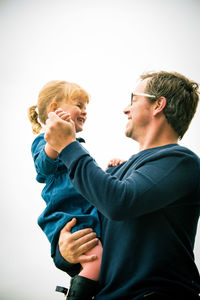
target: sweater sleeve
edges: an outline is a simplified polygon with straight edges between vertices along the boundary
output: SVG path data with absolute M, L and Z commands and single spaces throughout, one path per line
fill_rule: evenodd
M 35 139 L 32 145 L 31 150 L 37 174 L 37 178 L 36 179 L 40 182 L 45 182 L 47 176 L 54 174 L 55 174 L 56 171 L 58 166 L 58 162 L 59 162 L 58 158 L 54 160 L 48 157 L 46 154 L 44 149 L 46 142 L 44 139 L 44 135 L 42 134 Z
M 193 190 L 199 179 L 194 177 L 195 164 L 194 160 L 189 156 L 173 154 L 155 159 L 142 164 L 138 169 L 134 169 L 129 166 L 124 177 L 120 180 L 118 177 L 105 172 L 100 168 L 86 150 L 76 142 L 74 142 L 61 151 L 60 157 L 67 167 L 73 184 L 82 194 L 86 199 L 90 202 L 105 216 L 110 219 L 119 221 L 125 219 L 134 218 L 163 208 L 185 197 Z

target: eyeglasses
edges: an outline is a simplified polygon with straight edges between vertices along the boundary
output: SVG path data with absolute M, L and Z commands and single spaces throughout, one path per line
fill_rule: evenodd
M 136 96 L 145 96 L 151 98 L 156 98 L 156 96 L 155 95 L 151 95 L 146 93 L 131 93 L 131 102 L 132 104 L 133 97 Z

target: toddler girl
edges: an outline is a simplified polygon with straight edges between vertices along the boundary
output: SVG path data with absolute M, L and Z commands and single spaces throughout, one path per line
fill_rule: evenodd
M 46 207 L 38 219 L 38 224 L 46 235 L 51 245 L 51 255 L 53 259 L 58 251 L 59 252 L 58 242 L 60 230 L 64 227 L 65 224 L 75 217 L 77 221 L 75 226 L 73 227 L 72 232 L 85 228 L 92 228 L 96 233 L 98 238 L 100 238 L 100 226 L 98 214 L 96 208 L 84 199 L 79 192 L 75 189 L 70 181 L 67 168 L 59 159 L 59 156 L 44 139 L 44 133 L 39 134 L 42 129 L 41 122 L 44 126 L 49 112 L 58 111 L 58 115 L 63 119 L 67 118 L 69 113 L 72 120 L 74 121 L 76 132 L 82 131 L 87 117 L 86 107 L 89 102 L 89 98 L 88 93 L 77 84 L 64 81 L 49 81 L 42 89 L 39 94 L 37 105 L 33 106 L 28 109 L 28 113 L 29 119 L 32 124 L 33 133 L 38 134 L 32 145 L 31 149 L 37 175 L 36 180 L 40 183 L 46 184 L 42 191 L 42 197 L 46 203 Z M 85 254 L 91 255 L 95 254 L 98 258 L 91 262 L 81 264 L 81 270 L 79 274 L 72 278 L 70 288 L 68 292 L 67 299 L 75 300 L 82 299 L 89 300 L 94 296 L 97 288 L 100 270 L 102 251 L 102 246 L 99 239 L 98 245 Z M 63 264 L 58 267 L 65 271 L 65 262 L 63 258 Z M 58 108 L 60 108 L 60 114 Z

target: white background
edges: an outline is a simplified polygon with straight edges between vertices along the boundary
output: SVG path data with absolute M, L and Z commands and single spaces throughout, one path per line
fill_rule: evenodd
M 42 186 L 35 181 L 35 172 L 30 152 L 30 148 L 34 137 L 31 132 L 31 127 L 27 117 L 27 108 L 36 103 L 39 91 L 46 82 L 53 79 L 60 79 L 78 83 L 88 91 L 91 96 L 91 102 L 88 108 L 88 120 L 82 135 L 87 141 L 87 148 L 103 169 L 110 158 L 117 157 L 125 159 L 138 151 L 137 144 L 123 136 L 127 118 L 123 115 L 123 109 L 130 100 L 130 95 L 140 74 L 150 70 L 163 70 L 179 72 L 200 83 L 200 46 L 199 42 L 200 14 L 200 0 L 194 0 L 104 0 L 36 0 L 32 1 L 12 0 L 0 0 L 0 101 L 1 151 L 0 155 L 1 179 L 0 238 L 1 236 L 0 299 L 5 300 L 50 300 L 63 299 L 62 295 L 54 293 L 54 289 L 57 284 L 68 285 L 69 278 L 65 273 L 56 269 L 51 261 L 49 243 L 37 224 L 37 218 L 45 206 L 40 195 Z M 199 108 L 187 133 L 181 143 L 200 155 L 200 142 L 198 130 L 200 125 L 200 108 Z M 196 262 L 200 270 L 200 235 L 198 231 L 195 249 Z

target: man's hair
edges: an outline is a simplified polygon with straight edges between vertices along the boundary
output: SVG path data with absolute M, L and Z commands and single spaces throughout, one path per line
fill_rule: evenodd
M 199 99 L 199 90 L 198 92 L 199 85 L 195 82 L 190 80 L 184 76 L 175 72 L 171 72 L 161 71 L 159 72 L 152 72 L 143 74 L 139 77 L 143 80 L 147 78 L 151 79 L 147 83 L 145 92 L 152 95 L 156 95 L 156 99 L 148 98 L 150 102 L 155 102 L 160 96 L 166 97 L 167 103 L 163 111 L 163 112 L 168 122 L 176 133 L 178 134 L 179 139 L 181 139 L 187 130 L 192 119 L 196 111 Z

